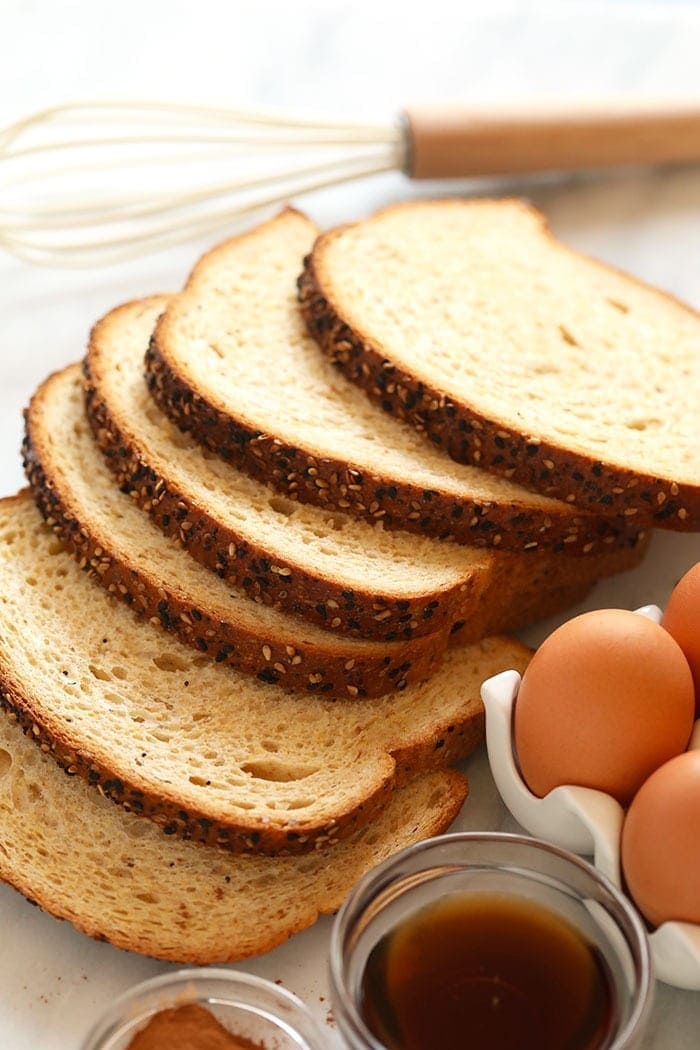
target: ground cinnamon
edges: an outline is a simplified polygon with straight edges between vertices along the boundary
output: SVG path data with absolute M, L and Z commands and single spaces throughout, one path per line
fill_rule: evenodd
M 130 1043 L 127 1050 L 265 1050 L 260 1044 L 255 1044 L 242 1037 L 233 1035 L 225 1029 L 210 1011 L 195 1002 L 178 1007 L 164 1010 L 154 1015 L 146 1027 L 139 1032 Z

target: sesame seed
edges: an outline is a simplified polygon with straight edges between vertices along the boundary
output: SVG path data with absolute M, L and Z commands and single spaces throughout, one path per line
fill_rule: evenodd
M 679 508 L 677 515 L 680 520 L 686 520 L 687 516 L 687 510 L 684 508 Z
M 350 695 L 354 697 L 358 695 L 359 689 L 355 686 L 349 685 L 345 687 Z
M 353 659 L 349 659 L 345 664 L 345 670 L 348 671 L 352 670 L 355 665 L 355 660 Z
M 266 661 L 270 661 L 272 653 L 271 649 L 269 645 L 264 645 L 262 648 L 262 653 Z
M 670 486 L 670 491 L 672 496 L 677 496 L 679 493 L 679 487 L 676 482 L 672 482 Z
M 631 507 L 624 510 L 624 516 L 630 517 L 636 515 L 638 512 L 638 508 Z

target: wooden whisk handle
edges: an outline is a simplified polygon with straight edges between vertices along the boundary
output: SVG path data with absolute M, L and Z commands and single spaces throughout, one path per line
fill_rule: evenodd
M 554 170 L 568 170 L 634 164 L 700 162 L 700 104 L 621 102 L 611 102 L 599 105 L 561 104 L 557 106 L 530 104 L 519 109 L 476 106 L 410 107 L 403 114 L 407 138 L 406 174 L 418 179 L 459 177 Z

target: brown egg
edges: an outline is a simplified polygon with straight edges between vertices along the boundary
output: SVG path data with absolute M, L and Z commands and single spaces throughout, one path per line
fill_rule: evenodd
M 662 623 L 681 648 L 690 666 L 694 681 L 696 700 L 696 714 L 700 716 L 700 561 L 681 578 L 673 591 L 665 610 Z
M 622 865 L 629 892 L 641 912 L 655 927 L 668 919 L 700 924 L 700 751 L 693 750 L 675 757 L 653 773 L 640 789 L 631 805 L 623 826 L 622 839 Z
M 568 621 L 545 640 L 525 672 L 515 706 L 514 733 L 515 749 L 523 777 L 532 792 L 541 797 L 558 785 L 573 784 L 604 790 L 626 806 L 647 777 L 658 767 L 686 748 L 694 719 L 694 693 L 692 677 L 685 657 L 668 632 L 643 616 L 624 610 L 603 610 L 587 613 Z

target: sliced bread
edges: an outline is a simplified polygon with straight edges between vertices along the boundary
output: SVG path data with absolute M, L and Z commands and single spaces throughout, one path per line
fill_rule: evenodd
M 300 316 L 294 288 L 302 260 L 311 250 L 318 230 L 307 218 L 289 208 L 277 218 L 208 252 L 196 266 L 183 292 L 172 298 L 156 327 L 147 357 L 150 390 L 160 406 L 180 427 L 227 460 L 293 498 L 383 521 L 385 526 L 511 550 L 554 550 L 574 555 L 635 542 L 625 521 L 587 514 L 563 502 L 529 492 L 518 485 L 473 466 L 451 464 L 444 452 L 424 440 L 411 425 L 397 421 L 378 410 L 319 353 Z
M 387 208 L 366 221 L 321 235 L 307 264 L 301 284 L 302 307 L 310 329 L 336 365 L 392 414 L 415 425 L 459 462 L 472 463 L 573 504 L 625 517 L 639 526 L 700 529 L 700 472 L 697 449 L 700 390 L 700 320 L 697 314 L 670 297 L 558 244 L 538 211 L 513 200 L 448 200 L 410 203 Z
M 482 563 L 480 553 L 402 533 L 393 533 L 338 512 L 306 506 L 286 498 L 211 454 L 171 423 L 150 398 L 143 376 L 143 358 L 155 324 L 168 300 L 156 297 L 113 310 L 93 331 L 85 366 L 87 413 L 96 438 L 121 486 L 148 512 L 161 529 L 178 540 L 200 562 L 243 588 L 251 598 L 301 616 L 322 627 L 385 640 L 406 639 L 449 627 L 478 596 L 486 579 L 478 568 Z
M 466 794 L 466 780 L 454 770 L 423 774 L 395 793 L 384 812 L 345 842 L 303 858 L 234 856 L 193 843 L 170 841 L 153 825 L 112 805 L 82 783 L 65 777 L 50 759 L 4 720 L 0 721 L 0 878 L 57 918 L 66 919 L 84 933 L 122 948 L 167 960 L 200 964 L 234 961 L 266 952 L 340 905 L 357 878 L 400 848 L 445 830 L 457 814 Z
M 513 640 L 495 638 L 449 650 L 440 671 L 429 681 L 378 699 L 333 701 L 317 695 L 295 695 L 221 667 L 152 625 L 136 620 L 125 606 L 110 599 L 60 546 L 39 515 L 28 492 L 0 504 L 0 699 L 30 737 L 70 774 L 80 776 L 116 802 L 155 821 L 167 832 L 240 852 L 309 852 L 348 836 L 385 807 L 394 789 L 417 773 L 447 765 L 467 755 L 483 736 L 483 712 L 478 692 L 482 679 L 507 667 L 525 668 L 530 651 Z
M 87 413 L 95 436 L 120 484 L 166 534 L 177 539 L 197 561 L 238 585 L 253 599 L 301 616 L 327 629 L 390 641 L 413 638 L 460 624 L 467 638 L 517 628 L 527 622 L 519 612 L 521 601 L 531 610 L 538 601 L 541 616 L 550 613 L 548 589 L 590 585 L 595 579 L 630 567 L 641 559 L 647 541 L 604 554 L 565 558 L 549 553 L 520 554 L 478 549 L 400 531 L 390 531 L 336 511 L 323 510 L 283 497 L 206 450 L 172 424 L 149 397 L 142 375 L 144 348 L 167 299 L 156 297 L 116 309 L 94 328 L 85 367 Z
M 85 415 L 80 365 L 75 365 L 47 380 L 34 397 L 26 414 L 25 467 L 35 500 L 54 532 L 95 579 L 139 614 L 177 634 L 180 639 L 219 662 L 285 688 L 345 697 L 377 696 L 426 678 L 436 669 L 447 642 L 447 631 L 396 642 L 364 640 L 326 631 L 253 601 L 193 559 L 151 521 L 117 485 L 92 437 Z

